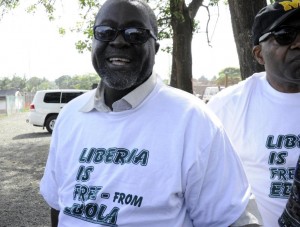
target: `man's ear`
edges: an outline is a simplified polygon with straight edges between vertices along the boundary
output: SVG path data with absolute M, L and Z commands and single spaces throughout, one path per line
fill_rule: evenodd
M 155 53 L 157 53 L 159 49 L 160 45 L 158 42 L 155 42 Z
M 252 52 L 252 53 L 259 64 L 263 65 L 265 64 L 261 51 L 262 53 L 261 45 L 257 45 L 253 47 Z

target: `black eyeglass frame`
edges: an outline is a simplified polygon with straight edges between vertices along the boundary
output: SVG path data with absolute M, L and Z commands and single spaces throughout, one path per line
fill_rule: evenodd
M 157 38 L 153 32 L 152 30 L 140 27 L 128 27 L 120 29 L 116 28 L 113 28 L 109 26 L 103 25 L 97 25 L 93 27 L 93 34 L 95 39 L 99 41 L 105 42 L 109 42 L 113 41 L 117 38 L 119 34 L 121 34 L 125 41 L 132 44 L 142 44 L 148 41 L 151 36 L 156 42 Z M 125 31 L 129 29 L 133 29 L 142 30 L 142 31 L 147 33 L 148 35 L 147 39 L 145 41 L 141 42 L 133 42 L 127 39 Z M 107 27 L 115 31 L 115 34 L 113 38 L 111 39 L 98 39 L 96 35 L 96 31 L 97 27 Z
M 288 45 L 294 42 L 297 36 L 300 31 L 300 26 L 283 26 L 281 27 L 276 29 L 276 30 L 268 32 L 262 35 L 259 39 L 259 43 L 265 41 L 271 36 L 273 35 L 277 43 L 281 45 Z M 278 36 L 280 36 L 280 31 L 281 33 L 283 29 L 291 29 L 287 32 L 292 33 L 291 39 L 290 40 L 282 41 L 279 38 L 278 40 Z

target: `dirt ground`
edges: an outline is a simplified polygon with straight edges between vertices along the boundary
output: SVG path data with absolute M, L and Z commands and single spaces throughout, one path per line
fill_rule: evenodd
M 20 113 L 9 116 L 0 116 L 0 227 L 7 227 L 9 226 L 18 227 L 50 226 L 49 208 L 39 193 L 39 182 L 42 176 L 48 153 L 51 136 L 47 131 L 39 127 L 35 127 L 25 122 L 28 113 Z

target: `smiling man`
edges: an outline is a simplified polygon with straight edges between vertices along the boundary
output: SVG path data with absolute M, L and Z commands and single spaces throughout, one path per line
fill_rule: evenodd
M 105 92 L 111 93 L 119 93 L 119 96 L 122 97 L 140 85 L 148 79 L 152 72 L 153 68 L 155 55 L 159 48 L 156 37 L 157 31 L 157 25 L 154 24 L 155 16 L 144 7 L 133 1 L 131 7 L 128 7 L 128 2 L 124 1 L 118 2 L 114 1 L 103 6 L 96 17 L 94 32 L 96 41 L 93 44 L 92 58 L 94 67 L 101 78 L 106 87 Z M 138 6 L 142 10 L 136 10 Z M 110 103 L 107 104 L 111 107 Z
M 92 49 L 92 60 L 94 68 L 101 78 L 101 82 L 97 88 L 75 99 L 63 108 L 59 115 L 53 131 L 49 155 L 44 175 L 41 181 L 41 193 L 51 208 L 52 226 L 86 226 L 177 227 L 207 226 L 211 227 L 236 226 L 255 226 L 261 221 L 255 203 L 250 194 L 250 188 L 241 164 L 228 139 L 220 123 L 206 108 L 205 104 L 196 97 L 183 91 L 166 86 L 153 70 L 155 55 L 159 48 L 157 41 L 157 23 L 154 13 L 143 0 L 107 0 L 96 16 Z

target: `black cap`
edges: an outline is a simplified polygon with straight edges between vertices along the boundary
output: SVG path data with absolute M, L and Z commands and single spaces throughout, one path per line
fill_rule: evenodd
M 298 12 L 299 14 L 300 10 L 300 0 L 280 0 L 276 2 L 261 9 L 255 17 L 252 29 L 252 40 L 254 45 L 258 45 L 259 43 L 259 39 L 262 35 L 266 33 L 274 30 L 280 26 L 285 21 L 293 15 Z

